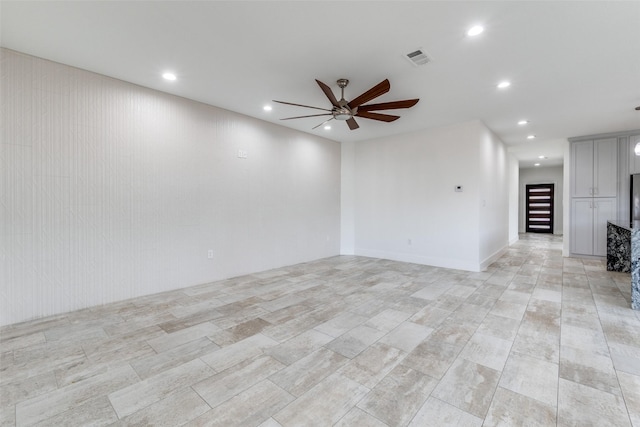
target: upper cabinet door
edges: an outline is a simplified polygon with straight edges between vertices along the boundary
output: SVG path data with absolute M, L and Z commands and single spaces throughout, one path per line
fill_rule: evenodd
M 632 174 L 640 173 L 640 155 L 635 155 L 635 148 L 636 144 L 640 143 L 640 135 L 633 135 L 629 137 L 629 156 L 630 160 L 629 173 Z
M 594 176 L 594 145 L 593 141 L 583 141 L 571 143 L 571 148 L 572 192 L 572 197 L 594 197 L 594 188 L 593 180 Z
M 593 197 L 616 197 L 617 193 L 617 162 L 618 158 L 617 151 L 617 138 L 608 138 L 610 139 L 594 140 L 594 170 L 593 193 Z

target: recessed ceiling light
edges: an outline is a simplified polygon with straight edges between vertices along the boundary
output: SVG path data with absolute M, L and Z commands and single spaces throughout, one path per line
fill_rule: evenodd
M 503 89 L 509 87 L 511 83 L 507 81 L 501 81 L 497 86 L 498 88 Z
M 533 139 L 537 137 L 534 135 L 529 135 L 528 134 L 527 139 Z
M 263 108 L 264 111 L 271 111 L 272 109 L 273 108 L 269 105 L 265 105 Z
M 537 157 L 540 159 L 547 159 L 547 157 L 543 155 Z
M 474 26 L 467 31 L 467 35 L 470 36 L 476 36 L 480 34 L 484 31 L 484 28 L 482 26 L 476 25 L 478 26 Z
M 518 120 L 518 125 L 524 125 L 529 123 L 529 121 L 527 120 L 520 120 L 519 122 Z
M 330 130 L 331 128 L 331 126 L 329 125 L 325 125 L 324 128 L 326 130 Z
M 167 80 L 172 81 L 176 80 L 176 75 L 170 72 L 167 72 L 163 73 L 162 77 Z
M 534 166 L 540 166 L 540 163 L 535 163 Z

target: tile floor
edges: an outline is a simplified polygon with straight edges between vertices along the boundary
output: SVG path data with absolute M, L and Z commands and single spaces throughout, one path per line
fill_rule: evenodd
M 601 260 L 562 258 L 559 237 L 526 234 L 485 272 L 475 273 L 352 256 L 336 257 L 5 327 L 0 334 L 0 426 L 11 425 L 264 426 L 589 426 L 640 426 L 640 315 L 630 309 L 629 274 L 607 273 Z

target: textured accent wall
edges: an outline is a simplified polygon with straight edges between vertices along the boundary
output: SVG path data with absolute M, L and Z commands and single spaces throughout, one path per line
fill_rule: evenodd
M 340 232 L 340 147 L 337 143 L 241 115 L 74 68 L 3 49 L 1 54 L 0 235 L 0 321 L 2 325 L 302 262 L 339 254 Z M 247 158 L 238 158 L 239 149 L 247 152 Z M 207 259 L 208 250 L 213 249 L 214 259 Z

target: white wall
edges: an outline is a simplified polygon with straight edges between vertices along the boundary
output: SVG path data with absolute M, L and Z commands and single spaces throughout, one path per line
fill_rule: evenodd
M 414 133 L 356 143 L 353 155 L 353 190 L 354 196 L 353 213 L 343 210 L 342 219 L 352 217 L 355 248 L 355 254 L 476 271 L 482 269 L 484 261 L 508 245 L 508 192 L 499 181 L 506 181 L 506 153 L 503 144 L 479 120 L 457 125 L 432 129 Z M 463 185 L 463 192 L 454 192 L 455 185 Z M 498 192 L 491 189 L 494 185 L 498 186 Z M 486 221 L 481 228 L 480 220 Z
M 509 192 L 509 244 L 513 244 L 519 240 L 518 231 L 519 233 L 519 165 L 517 160 L 514 155 L 510 154 L 508 157 L 508 170 Z
M 563 224 L 566 224 L 567 230 L 566 234 L 563 231 L 563 246 L 562 253 L 564 257 L 568 257 L 570 254 L 570 210 L 570 178 L 572 165 L 571 160 L 571 152 L 569 140 L 562 141 L 564 154 L 563 169 L 565 173 L 563 175 L 563 216 L 562 214 Z
M 479 160 L 479 177 L 481 185 L 480 190 L 479 255 L 480 269 L 485 269 L 503 253 L 509 242 L 509 181 L 507 155 L 506 147 L 496 135 L 480 122 L 477 122 L 479 126 L 477 130 L 480 141 L 479 147 L 480 151 Z
M 351 142 L 343 142 L 341 145 L 341 242 L 340 253 L 344 255 L 353 255 L 355 252 L 355 214 L 354 210 L 355 196 L 355 143 Z
M 320 258 L 339 254 L 340 240 L 340 144 L 188 100 L 6 50 L 1 50 L 2 96 L 2 138 L 0 146 L 0 282 L 0 324 L 6 324 Z M 248 151 L 248 159 L 237 158 L 239 149 Z M 207 259 L 207 250 L 213 249 L 214 260 Z
M 562 235 L 564 228 L 564 177 L 563 166 L 554 166 L 552 167 L 546 167 L 524 168 L 520 170 L 519 215 L 519 229 L 522 233 L 526 232 L 526 185 L 535 184 L 554 184 L 554 226 L 553 233 Z

